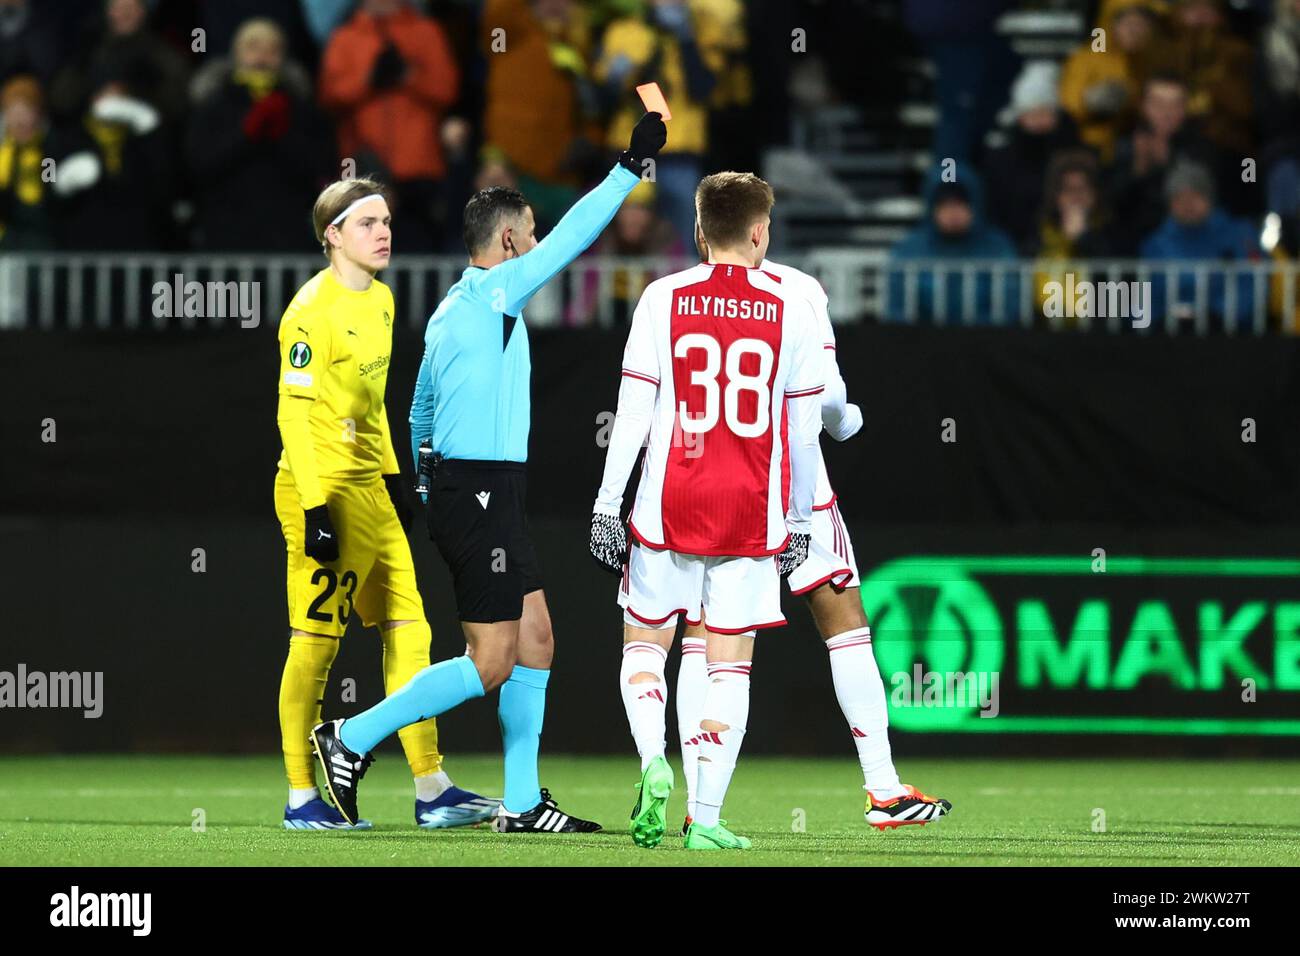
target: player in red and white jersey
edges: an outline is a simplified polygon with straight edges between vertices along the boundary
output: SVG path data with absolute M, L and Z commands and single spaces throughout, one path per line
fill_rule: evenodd
M 666 695 L 664 664 L 680 613 L 690 622 L 704 620 L 708 681 L 696 727 L 704 752 L 696 765 L 696 812 L 685 842 L 690 849 L 745 848 L 749 842 L 729 831 L 718 816 L 748 722 L 750 668 L 756 630 L 782 625 L 779 579 L 805 560 L 811 531 L 824 365 L 813 306 L 802 294 L 757 268 L 766 253 L 772 196 L 770 186 L 750 173 L 723 173 L 705 178 L 699 188 L 702 223 L 713 253 L 708 262 L 649 284 L 635 311 L 625 350 L 618 408 L 592 521 L 592 553 L 606 568 L 623 573 L 618 602 L 624 609 L 624 658 L 619 683 L 642 764 L 642 784 L 631 828 L 637 845 L 656 846 L 664 833 L 664 809 L 673 778 L 664 755 Z M 630 523 L 633 540 L 629 556 L 620 515 L 624 490 L 639 451 L 649 438 Z M 788 453 L 789 507 L 784 486 Z
M 867 797 L 864 814 L 868 823 L 879 828 L 927 823 L 950 812 L 951 802 L 930 796 L 901 781 L 893 762 L 889 739 L 885 690 L 872 648 L 870 628 L 860 599 L 858 571 L 851 542 L 818 445 L 818 472 L 809 556 L 786 580 L 792 594 L 805 596 L 828 653 L 836 696 L 851 733 L 861 765 Z M 819 281 L 802 271 L 764 258 L 759 268 L 814 305 L 817 345 L 823 350 L 825 387 L 821 397 L 821 422 L 827 434 L 836 441 L 845 441 L 859 431 L 864 421 L 859 406 L 847 402 L 847 390 L 837 362 L 834 330 L 829 317 L 828 298 Z M 686 629 L 682 643 L 682 659 L 677 682 L 676 704 L 688 801 L 686 830 L 695 812 L 694 794 L 690 786 L 701 749 L 699 734 L 694 731 L 708 684 L 704 625 L 696 624 Z M 706 244 L 696 231 L 702 260 L 708 258 Z

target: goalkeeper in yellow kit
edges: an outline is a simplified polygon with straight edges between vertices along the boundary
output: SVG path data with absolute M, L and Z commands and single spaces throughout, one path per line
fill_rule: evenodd
M 291 791 L 283 820 L 287 829 L 353 829 L 318 793 L 309 735 L 320 716 L 329 671 L 350 616 L 355 612 L 366 627 L 378 627 L 382 639 L 385 692 L 392 693 L 429 664 L 431 632 L 423 611 L 406 532 L 413 516 L 405 498 L 384 404 L 395 310 L 391 290 L 373 277 L 390 262 L 392 223 L 383 186 L 367 178 L 334 182 L 319 195 L 313 210 L 315 233 L 330 264 L 300 288 L 281 318 L 278 423 L 283 445 L 275 485 L 274 502 L 286 541 L 288 562 L 289 651 L 280 688 L 279 709 L 283 751 Z M 404 727 L 399 736 L 415 778 L 417 825 L 433 828 L 467 825 L 491 819 L 499 802 L 455 787 L 442 769 L 435 719 Z

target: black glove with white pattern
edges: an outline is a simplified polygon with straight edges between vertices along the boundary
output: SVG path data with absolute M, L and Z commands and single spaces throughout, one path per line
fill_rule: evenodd
M 811 535 L 807 533 L 791 533 L 786 548 L 778 556 L 778 568 L 780 577 L 786 578 L 807 559 Z
M 627 559 L 628 544 L 626 530 L 620 518 L 616 515 L 594 513 L 592 518 L 589 548 L 591 554 L 602 568 L 610 572 L 621 576 Z

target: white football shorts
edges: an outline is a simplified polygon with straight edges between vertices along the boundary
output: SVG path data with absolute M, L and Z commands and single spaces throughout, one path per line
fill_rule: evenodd
M 800 596 L 829 581 L 836 589 L 859 586 L 860 581 L 851 541 L 840 514 L 836 499 L 828 507 L 817 509 L 813 512 L 811 539 L 808 558 L 788 576 L 787 582 L 792 594 Z
M 738 557 L 689 555 L 663 549 L 652 549 L 634 539 L 618 595 L 626 623 L 644 628 L 665 629 L 675 626 L 678 614 L 685 614 L 687 624 L 699 624 L 703 610 L 709 629 L 719 633 L 739 633 L 784 625 L 786 621 L 780 608 L 780 580 L 775 557 Z

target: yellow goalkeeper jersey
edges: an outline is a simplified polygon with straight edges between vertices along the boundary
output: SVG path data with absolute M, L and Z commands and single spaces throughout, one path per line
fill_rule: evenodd
M 305 510 L 326 503 L 320 479 L 368 480 L 399 472 L 383 400 L 391 352 L 394 301 L 390 288 L 375 279 L 364 292 L 348 289 L 326 267 L 300 288 L 281 318 L 278 335 L 280 356 L 278 422 L 283 444 L 279 467 L 290 474 Z

